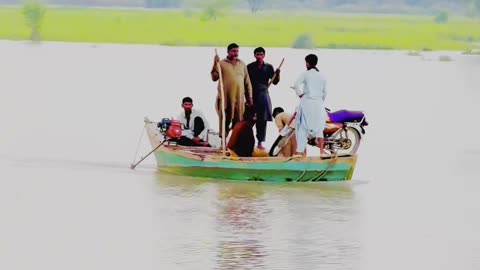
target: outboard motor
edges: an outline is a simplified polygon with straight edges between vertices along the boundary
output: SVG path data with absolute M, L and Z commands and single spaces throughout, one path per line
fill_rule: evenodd
M 157 126 L 163 134 L 164 133 L 168 130 L 168 129 L 170 125 L 170 119 L 166 118 L 164 118 L 160 121 L 162 122 L 158 122 Z
M 161 121 L 157 123 L 157 127 L 159 128 L 161 133 L 170 140 L 178 140 L 182 135 L 182 125 L 179 121 L 167 118 L 163 118 Z

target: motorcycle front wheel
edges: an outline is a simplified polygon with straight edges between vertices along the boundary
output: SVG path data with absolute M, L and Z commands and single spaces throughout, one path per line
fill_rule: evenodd
M 269 152 L 269 156 L 276 157 L 285 146 L 290 140 L 294 135 L 295 131 L 294 129 L 290 129 L 284 132 L 281 132 L 281 136 L 280 134 L 272 145 Z

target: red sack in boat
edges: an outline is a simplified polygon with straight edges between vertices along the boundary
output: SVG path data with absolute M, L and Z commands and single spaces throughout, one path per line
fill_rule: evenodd
M 166 136 L 170 138 L 171 139 L 178 139 L 181 137 L 182 133 L 182 123 L 176 120 L 170 120 L 170 125 L 166 132 Z

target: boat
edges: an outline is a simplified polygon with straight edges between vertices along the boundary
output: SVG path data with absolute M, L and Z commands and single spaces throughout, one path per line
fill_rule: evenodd
M 284 182 L 308 182 L 331 181 L 347 181 L 352 179 L 357 159 L 357 154 L 334 156 L 327 159 L 323 159 L 317 156 L 308 157 L 241 157 L 229 156 L 227 152 L 212 143 L 212 147 L 198 147 L 180 146 L 165 139 L 165 135 L 159 127 L 158 122 L 151 121 L 146 116 L 144 120 L 146 132 L 153 150 L 159 172 L 183 176 L 207 178 L 222 180 L 245 181 Z M 209 143 L 218 138 L 218 133 L 209 130 L 207 139 Z

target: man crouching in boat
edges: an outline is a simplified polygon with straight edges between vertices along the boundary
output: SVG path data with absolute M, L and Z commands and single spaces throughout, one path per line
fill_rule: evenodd
M 176 120 L 180 121 L 182 125 L 182 135 L 179 139 L 177 143 L 178 145 L 189 146 L 210 146 L 206 141 L 205 142 L 209 126 L 207 121 L 202 112 L 193 108 L 193 100 L 189 97 L 185 97 L 182 101 L 182 108 L 184 109 L 176 118 Z
M 227 147 L 230 152 L 230 156 L 235 157 L 268 157 L 268 153 L 261 149 L 255 148 L 255 139 L 253 130 L 253 126 L 255 125 L 256 118 L 254 110 L 251 106 L 247 106 L 244 113 L 243 120 L 237 123 L 234 127 L 230 138 L 228 142 Z
M 295 116 L 294 115 L 290 113 L 284 112 L 284 109 L 281 107 L 276 107 L 273 111 L 272 116 L 279 131 L 280 132 L 286 125 L 295 126 L 295 119 L 291 119 Z M 291 138 L 278 154 L 280 156 L 286 157 L 290 157 L 294 154 L 297 147 L 297 143 L 296 138 L 297 137 L 293 136 Z M 304 150 L 303 155 L 305 158 L 306 154 L 306 150 Z

